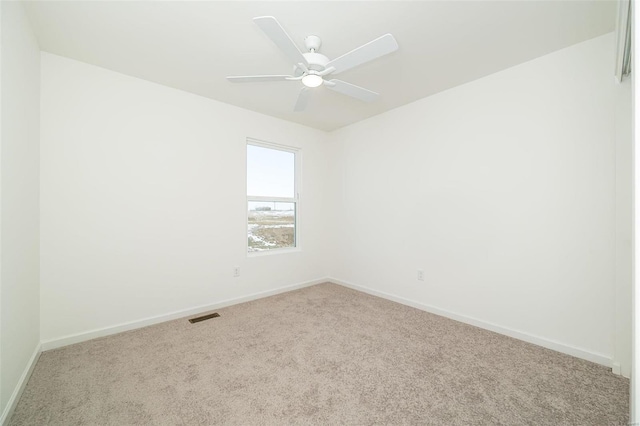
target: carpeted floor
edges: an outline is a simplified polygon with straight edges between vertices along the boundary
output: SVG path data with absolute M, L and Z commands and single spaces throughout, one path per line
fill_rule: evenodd
M 618 426 L 628 424 L 628 381 L 601 366 L 333 284 L 323 284 L 218 310 L 221 317 L 194 324 L 182 319 L 42 353 L 12 418 L 10 425 L 122 425 L 302 424 L 531 425 Z

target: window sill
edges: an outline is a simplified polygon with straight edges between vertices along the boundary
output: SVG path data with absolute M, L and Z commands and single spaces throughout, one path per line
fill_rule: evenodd
M 247 257 L 257 257 L 273 255 L 282 254 L 288 254 L 292 253 L 301 252 L 301 247 L 296 247 L 294 248 L 288 248 L 268 250 L 261 251 L 247 252 Z

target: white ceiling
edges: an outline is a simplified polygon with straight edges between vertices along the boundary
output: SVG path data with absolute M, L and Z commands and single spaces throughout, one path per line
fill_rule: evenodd
M 616 3 L 612 1 L 470 1 L 308 2 L 173 1 L 163 2 L 141 1 L 58 1 L 27 2 L 26 7 L 42 50 L 228 103 L 323 130 L 332 130 L 571 45 L 614 30 Z M 300 86 L 299 82 L 232 84 L 225 79 L 226 75 L 288 74 L 293 66 L 252 21 L 253 16 L 274 15 L 304 51 L 303 38 L 311 34 L 320 36 L 323 42 L 320 52 L 333 59 L 385 33 L 393 33 L 400 46 L 399 51 L 342 74 L 338 78 L 380 93 L 379 100 L 370 104 L 346 97 L 322 87 L 315 89 L 306 112 L 294 113 L 293 108 Z

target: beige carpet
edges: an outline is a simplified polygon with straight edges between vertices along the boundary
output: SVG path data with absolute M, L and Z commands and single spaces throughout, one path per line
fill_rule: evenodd
M 219 310 L 221 317 L 191 325 L 186 318 L 42 353 L 12 419 L 10 425 L 103 425 L 318 424 L 515 425 L 579 425 L 616 426 L 628 423 L 628 380 L 614 375 L 604 367 L 510 338 L 331 284 L 323 284 Z

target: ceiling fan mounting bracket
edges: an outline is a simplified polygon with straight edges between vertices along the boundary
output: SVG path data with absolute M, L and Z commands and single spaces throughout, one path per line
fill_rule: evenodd
M 310 52 L 317 52 L 319 49 L 321 45 L 321 40 L 318 36 L 312 35 L 308 35 L 310 36 L 305 37 L 304 41 L 306 49 Z

